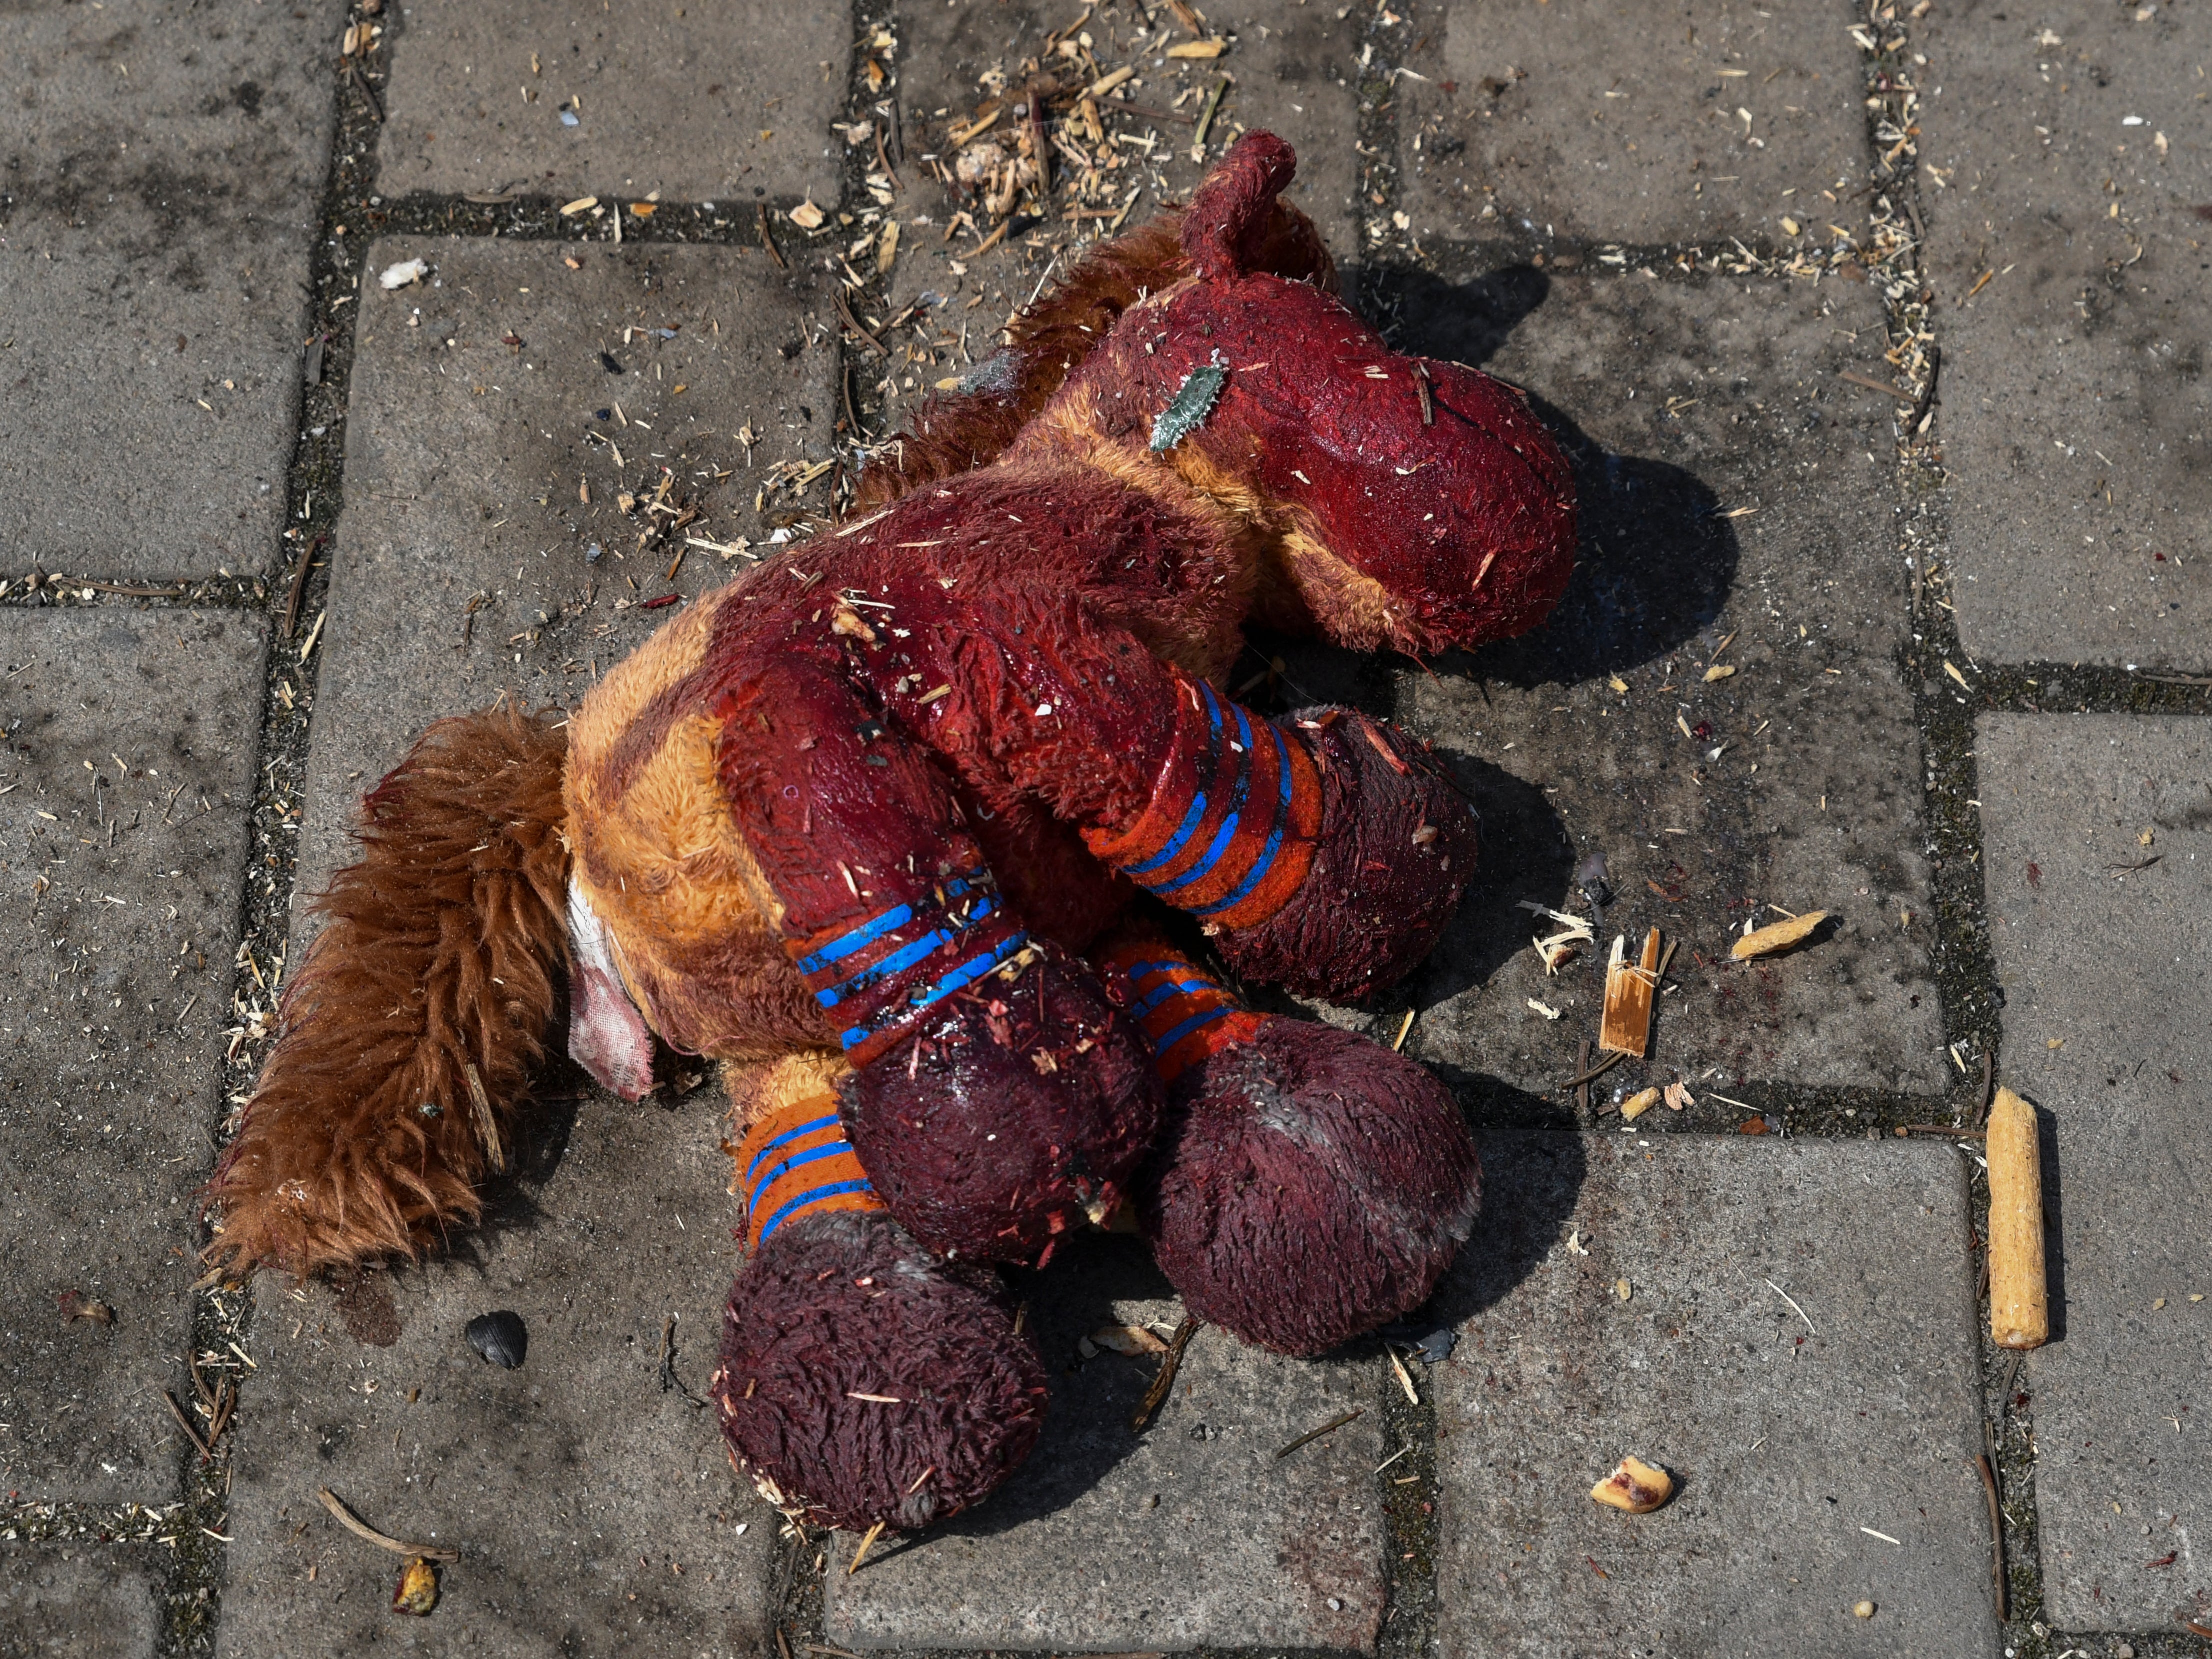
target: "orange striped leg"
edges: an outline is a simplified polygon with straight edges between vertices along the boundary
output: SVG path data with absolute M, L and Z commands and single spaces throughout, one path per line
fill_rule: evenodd
M 1322 820 L 1321 783 L 1304 737 L 1294 727 L 1267 720 L 1219 697 L 1204 683 L 1176 672 L 1172 677 L 1177 717 L 1174 740 L 1141 815 L 1125 829 L 1086 830 L 1085 840 L 1094 854 L 1167 903 L 1207 921 L 1209 932 L 1230 932 L 1259 926 L 1282 909 L 1310 875 Z
M 790 1100 L 762 1117 L 746 1134 L 738 1155 L 738 1184 L 746 1200 L 746 1254 L 754 1254 L 783 1226 L 803 1217 L 818 1213 L 880 1212 L 885 1208 L 845 1136 L 836 1097 L 826 1093 Z
M 1152 1054 L 1155 1070 L 1164 1085 L 1173 1085 L 1188 1068 L 1235 1044 L 1250 1041 L 1268 1018 L 1244 1009 L 1237 997 L 1155 933 L 1140 928 L 1121 933 L 1092 958 L 1111 1000 L 1135 1021 Z

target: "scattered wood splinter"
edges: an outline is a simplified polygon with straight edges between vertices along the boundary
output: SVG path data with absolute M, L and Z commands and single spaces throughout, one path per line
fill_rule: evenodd
M 1808 913 L 1755 930 L 1735 940 L 1731 946 L 1731 957 L 1741 961 L 1776 953 L 1802 942 L 1829 916 L 1826 910 Z
M 1659 977 L 1660 933 L 1654 927 L 1649 931 L 1638 963 L 1632 966 L 1625 959 L 1625 936 L 1617 935 L 1608 962 L 1598 1048 L 1602 1052 L 1620 1053 L 1641 1059 L 1647 1054 L 1652 1007 Z

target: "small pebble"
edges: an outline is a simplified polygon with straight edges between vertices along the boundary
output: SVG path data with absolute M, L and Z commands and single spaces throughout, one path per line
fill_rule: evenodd
M 521 1318 L 512 1311 L 501 1310 L 483 1315 L 469 1322 L 464 1331 L 465 1339 L 483 1358 L 510 1370 L 524 1364 L 528 1340 L 526 1327 Z
M 1869 1620 L 1874 1616 L 1875 1610 L 1875 1604 L 1869 1600 L 1862 1600 L 1855 1604 L 1851 1611 L 1855 1618 L 1861 1620 Z

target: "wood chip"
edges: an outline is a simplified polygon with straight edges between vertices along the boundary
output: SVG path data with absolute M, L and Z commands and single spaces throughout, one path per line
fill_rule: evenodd
M 1650 1020 L 1658 975 L 1660 945 L 1660 932 L 1654 927 L 1648 933 L 1638 964 L 1632 966 L 1625 960 L 1625 938 L 1617 935 L 1608 963 L 1598 1047 L 1601 1050 L 1644 1058 L 1647 1053 Z
M 948 135 L 945 151 L 948 155 L 958 149 L 995 125 L 1003 111 L 994 107 L 985 116 L 967 125 L 957 128 Z
M 1418 1408 L 1420 1403 L 1417 1390 L 1409 1373 L 1395 1352 L 1386 1348 L 1386 1354 L 1389 1360 L 1395 1377 L 1409 1403 Z
M 1590 1496 L 1595 1502 L 1633 1514 L 1646 1514 L 1663 1505 L 1673 1492 L 1672 1479 L 1664 1470 L 1650 1466 L 1632 1457 L 1624 1458 L 1611 1474 L 1591 1489 Z
M 1829 913 L 1824 910 L 1810 912 L 1760 929 L 1735 940 L 1731 946 L 1731 956 L 1740 962 L 1778 952 L 1802 941 L 1826 919 Z
M 826 220 L 822 210 L 807 199 L 789 212 L 788 216 L 793 222 L 802 229 L 811 231 L 819 228 Z
M 1192 1316 L 1186 1316 L 1181 1322 L 1170 1343 L 1163 1364 L 1131 1421 L 1132 1431 L 1141 1431 L 1169 1395 L 1184 1353 L 1200 1322 Z
M 1990 1188 L 1988 1260 L 1992 1340 L 2000 1347 L 2019 1350 L 2038 1348 L 2047 1340 L 2049 1330 L 2038 1131 L 2033 1109 L 2010 1090 L 1999 1088 L 1989 1115 L 1985 1148 Z
M 1169 47 L 1164 55 L 1170 59 L 1212 59 L 1218 58 L 1227 50 L 1228 42 L 1219 36 L 1208 39 L 1188 42 L 1180 42 Z

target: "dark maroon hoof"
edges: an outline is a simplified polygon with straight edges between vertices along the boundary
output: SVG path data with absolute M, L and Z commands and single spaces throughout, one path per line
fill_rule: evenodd
M 994 1272 L 933 1261 L 887 1214 L 848 1212 L 800 1218 L 773 1233 L 738 1278 L 726 1304 L 721 1354 L 711 1389 L 733 1462 L 771 1503 L 812 1524 L 862 1531 L 879 1522 L 909 1531 L 954 1515 L 988 1495 L 1023 1462 L 1038 1437 L 1047 1397 L 1045 1373 L 1030 1338 L 1020 1333 Z
M 1133 1025 L 1109 1006 L 1088 968 L 1048 943 L 1011 984 L 995 975 L 938 1006 L 890 1051 L 845 1081 L 841 1111 L 851 1143 L 890 1211 L 927 1249 L 964 1258 L 1034 1263 L 1065 1233 L 1109 1211 L 1155 1139 L 1161 1098 L 1146 1048 Z
M 1160 1149 L 1139 1183 L 1139 1214 L 1158 1263 L 1192 1313 L 1259 1346 L 1291 1355 L 1316 1355 L 1410 1311 L 1425 1300 L 1470 1232 L 1480 1203 L 1480 1167 L 1474 1144 L 1455 1101 L 1423 1068 L 1364 1038 L 1321 1024 L 1272 1018 L 1251 1041 L 1225 1048 L 1189 1068 L 1174 1087 Z
M 1283 909 L 1258 927 L 1219 933 L 1215 944 L 1240 977 L 1306 995 L 1352 1002 L 1401 979 L 1426 956 L 1454 915 L 1476 864 L 1477 840 L 1474 816 L 1437 761 L 1401 732 L 1350 709 L 1301 710 L 1288 722 L 1308 741 L 1322 775 L 1323 807 L 1319 842 L 1308 877 Z

